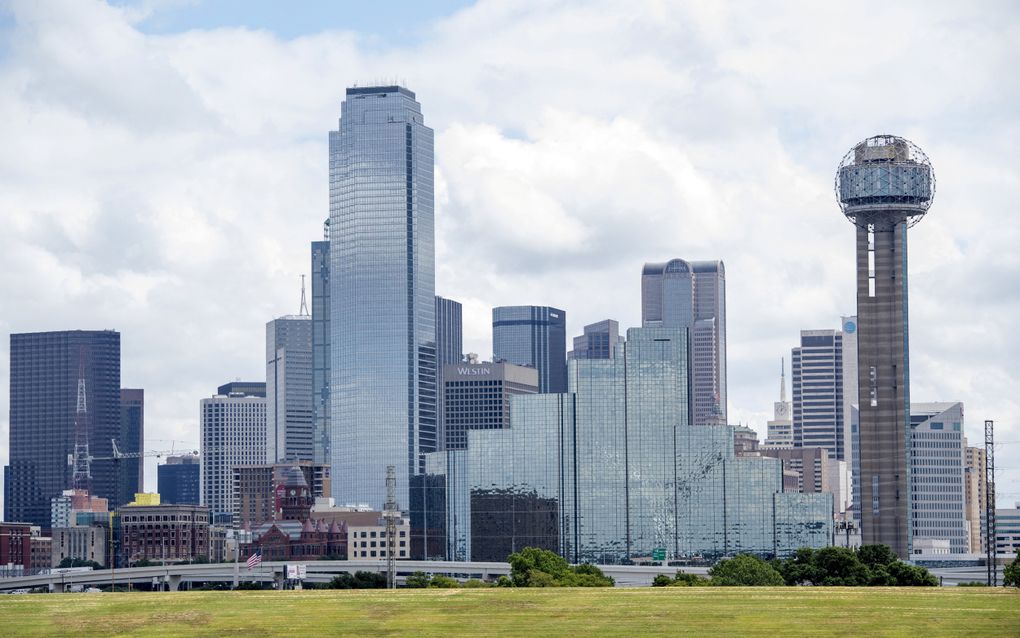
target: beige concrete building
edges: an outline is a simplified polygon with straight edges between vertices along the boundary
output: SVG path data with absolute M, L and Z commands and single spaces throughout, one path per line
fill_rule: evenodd
M 965 491 L 965 511 L 969 533 L 969 552 L 974 553 L 985 553 L 985 540 L 981 530 L 986 511 L 986 457 L 984 448 L 974 447 L 965 447 L 964 483 Z

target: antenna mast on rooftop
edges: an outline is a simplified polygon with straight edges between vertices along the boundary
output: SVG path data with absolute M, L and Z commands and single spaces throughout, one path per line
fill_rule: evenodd
M 85 372 L 85 349 L 83 345 L 79 351 L 79 371 L 77 389 L 76 411 L 74 421 L 75 440 L 73 458 L 72 488 L 88 491 L 91 486 L 90 458 L 88 440 L 88 417 Z

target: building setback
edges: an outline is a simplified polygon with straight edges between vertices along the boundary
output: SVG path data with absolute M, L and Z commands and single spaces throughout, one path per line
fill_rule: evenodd
M 249 396 L 239 392 L 202 399 L 200 403 L 201 443 L 200 455 L 201 497 L 202 505 L 208 507 L 211 516 L 230 515 L 233 511 L 233 470 L 234 466 L 262 464 L 266 457 L 266 400 L 263 387 L 263 396 Z
M 312 317 L 307 315 L 289 315 L 272 320 L 266 324 L 266 421 L 267 425 L 265 462 L 272 463 L 288 460 L 313 460 L 313 408 Z
M 201 500 L 200 485 L 200 461 L 198 456 L 188 455 L 166 457 L 166 462 L 157 467 L 158 492 L 163 503 L 172 504 L 186 504 L 199 505 Z
M 386 499 L 386 466 L 395 465 L 398 503 L 407 503 L 408 477 L 422 469 L 424 453 L 437 450 L 434 195 L 433 131 L 424 125 L 422 112 L 413 92 L 399 85 L 347 88 L 338 130 L 329 133 L 330 204 L 331 401 L 331 461 L 336 494 L 339 501 L 381 507 Z
M 565 392 L 567 387 L 566 354 L 566 313 L 560 309 L 544 306 L 504 306 L 494 308 L 492 312 L 493 342 L 494 361 L 502 361 L 537 368 L 539 377 L 539 391 L 543 393 Z
M 691 343 L 691 418 L 694 425 L 718 425 L 727 423 L 725 268 L 722 261 L 689 261 L 674 259 L 667 262 L 645 264 L 642 273 L 642 326 L 649 327 L 683 328 L 689 331 Z
M 120 502 L 120 474 L 117 463 L 112 460 L 112 441 L 121 436 L 120 369 L 120 333 L 110 330 L 98 331 L 72 331 L 14 334 L 10 335 L 10 400 L 9 465 L 4 467 L 4 520 L 38 524 L 46 534 L 51 529 L 51 499 L 72 487 L 72 469 L 67 462 L 75 447 L 75 423 L 80 363 L 84 362 L 89 454 L 97 458 L 91 464 L 91 492 L 116 504 Z
M 782 465 L 777 459 L 735 456 L 733 427 L 690 427 L 688 419 L 688 330 L 657 327 L 629 330 L 619 356 L 609 360 L 571 360 L 569 393 L 514 396 L 511 403 L 511 428 L 471 431 L 467 448 L 428 456 L 427 501 L 443 514 L 412 512 L 412 534 L 427 537 L 453 560 L 505 560 L 507 555 L 529 545 L 554 550 L 573 562 L 618 563 L 648 559 L 659 548 L 671 559 L 721 556 L 744 552 L 766 555 L 787 555 L 801 547 L 822 547 L 830 541 L 832 501 L 830 495 L 784 494 Z
M 582 335 L 573 338 L 573 349 L 567 353 L 568 360 L 577 359 L 608 359 L 613 357 L 617 342 L 621 342 L 618 321 L 607 319 L 602 321 L 587 325 L 583 329 Z

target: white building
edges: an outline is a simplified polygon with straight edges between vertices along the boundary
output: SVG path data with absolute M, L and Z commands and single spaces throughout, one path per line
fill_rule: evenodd
M 964 554 L 970 552 L 969 526 L 966 519 L 964 478 L 965 458 L 965 440 L 963 434 L 963 404 L 959 402 L 939 402 L 935 403 L 911 403 L 911 426 L 909 467 L 910 471 L 912 536 L 913 552 L 933 551 L 942 544 L 932 544 L 927 541 L 948 541 L 951 554 Z
M 213 519 L 219 514 L 231 514 L 233 510 L 233 467 L 240 465 L 255 465 L 264 463 L 266 456 L 266 398 L 237 392 L 231 392 L 225 395 L 220 394 L 201 400 L 200 410 L 201 432 L 201 469 L 200 473 L 201 493 L 201 504 L 207 506 Z

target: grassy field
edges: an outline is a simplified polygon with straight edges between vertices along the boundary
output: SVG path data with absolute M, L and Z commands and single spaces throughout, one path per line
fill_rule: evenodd
M 321 590 L 274 592 L 217 592 L 64 594 L 0 596 L 0 636 L 331 636 L 335 635 L 408 636 L 552 636 L 575 635 L 636 636 L 684 635 L 703 636 L 767 635 L 772 637 L 834 635 L 859 637 L 882 636 L 1020 636 L 1020 592 L 971 588 L 880 589 L 810 588 L 709 588 L 396 590 Z

